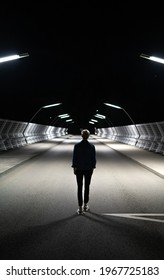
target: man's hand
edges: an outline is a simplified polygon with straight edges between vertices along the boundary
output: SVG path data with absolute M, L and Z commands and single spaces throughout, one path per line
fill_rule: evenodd
M 76 175 L 77 168 L 74 168 L 74 174 Z

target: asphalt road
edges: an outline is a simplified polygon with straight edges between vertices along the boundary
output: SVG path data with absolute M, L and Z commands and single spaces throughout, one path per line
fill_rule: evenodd
M 76 179 L 71 167 L 72 153 L 74 144 L 82 139 L 78 135 L 67 139 L 43 153 L 33 158 L 4 174 L 0 178 L 0 259 L 9 260 L 40 260 L 63 259 L 78 260 L 111 259 L 116 260 L 149 259 L 164 259 L 164 179 L 144 168 L 131 159 L 122 155 L 96 139 L 91 137 L 90 141 L 95 144 L 97 153 L 97 166 L 93 174 L 90 190 L 90 211 L 80 217 L 75 211 L 78 209 Z

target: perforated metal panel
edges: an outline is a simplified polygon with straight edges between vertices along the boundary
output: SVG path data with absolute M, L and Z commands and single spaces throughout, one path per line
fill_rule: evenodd
M 21 146 L 54 138 L 66 134 L 66 129 L 64 128 L 49 126 L 38 124 L 21 122 L 9 120 L 0 119 L 0 151 L 5 150 L 18 148 Z

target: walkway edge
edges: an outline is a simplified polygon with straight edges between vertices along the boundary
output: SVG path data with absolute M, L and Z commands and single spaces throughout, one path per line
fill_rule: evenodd
M 128 154 L 113 147 L 112 148 L 112 144 L 106 143 L 99 138 L 96 138 L 97 140 L 110 148 L 122 155 L 132 160 L 144 168 L 158 176 L 163 179 L 164 179 L 164 174 L 158 171 L 154 168 L 150 167 L 149 165 L 145 163 L 140 160 L 133 157 Z M 146 153 L 151 153 L 148 151 L 143 150 L 143 151 L 139 148 L 138 147 L 138 151 Z M 129 145 L 123 143 L 117 142 L 114 143 L 119 143 L 117 144 L 127 146 L 129 147 Z M 162 160 L 162 155 L 160 154 L 159 155 L 159 156 Z M 158 154 L 154 154 L 154 158 L 156 156 L 158 156 Z M 136 147 L 132 147 L 130 146 L 132 148 L 136 149 Z M 110 139 L 105 139 L 108 140 Z

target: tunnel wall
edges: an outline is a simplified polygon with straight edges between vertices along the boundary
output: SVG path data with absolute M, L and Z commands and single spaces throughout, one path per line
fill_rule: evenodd
M 58 137 L 66 134 L 66 129 L 64 128 L 51 126 L 47 126 L 39 124 L 22 122 L 10 120 L 0 119 L 0 151 L 3 150 L 7 150 L 11 149 L 18 148 L 25 145 L 34 143 L 45 140 L 55 138 L 53 137 Z
M 96 134 L 101 137 L 106 137 L 115 141 L 116 141 L 130 145 L 134 145 L 140 148 L 144 149 L 164 155 L 164 121 L 160 122 L 158 122 L 139 124 L 134 125 L 122 126 L 103 128 L 99 128 L 96 130 Z

